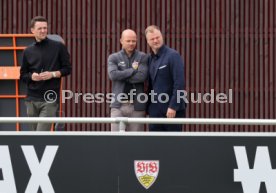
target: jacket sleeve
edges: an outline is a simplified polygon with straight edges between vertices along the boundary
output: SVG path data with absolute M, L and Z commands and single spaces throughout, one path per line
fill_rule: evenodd
M 128 81 L 131 83 L 141 83 L 145 81 L 147 79 L 148 75 L 148 67 L 147 60 L 148 62 L 148 57 L 147 55 L 143 55 L 140 61 L 139 66 L 136 72 L 137 73 L 135 73 L 130 77 Z
M 179 110 L 181 104 L 178 103 L 177 98 L 178 98 L 177 96 L 178 90 L 184 90 L 185 86 L 184 77 L 184 63 L 179 53 L 175 52 L 177 53 L 173 53 L 170 58 L 170 69 L 172 74 L 173 80 L 173 90 L 171 98 L 170 97 L 169 107 L 177 111 L 178 110 Z
M 117 55 L 113 54 L 108 57 L 108 75 L 110 79 L 110 80 L 115 81 L 121 80 L 125 80 L 132 76 L 135 72 L 135 71 L 133 68 L 121 69 L 119 71 L 118 66 L 116 60 L 116 56 Z
M 65 45 L 61 43 L 60 44 L 60 54 L 61 68 L 58 70 L 61 72 L 61 76 L 66 76 L 70 74 L 71 74 L 71 69 L 72 69 L 70 61 L 70 56 L 68 51 Z
M 145 109 L 147 116 L 149 113 L 149 107 L 151 103 L 151 98 L 150 94 L 152 90 L 152 85 L 150 77 L 148 76 L 146 84 L 146 91 L 148 98 L 146 106 L 146 111 Z
M 22 64 L 20 70 L 20 79 L 27 84 L 31 81 L 31 78 L 32 74 L 29 70 L 28 65 L 29 67 L 26 57 L 26 53 L 24 50 L 23 55 Z

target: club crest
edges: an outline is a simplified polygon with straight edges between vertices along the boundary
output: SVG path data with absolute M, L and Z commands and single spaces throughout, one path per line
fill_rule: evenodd
M 141 185 L 145 188 L 148 189 L 152 186 L 156 179 L 157 179 L 159 171 L 159 160 L 135 160 L 134 163 L 134 167 L 136 176 Z
M 133 65 L 137 65 L 138 67 L 139 63 L 140 62 L 135 61 L 131 64 Z

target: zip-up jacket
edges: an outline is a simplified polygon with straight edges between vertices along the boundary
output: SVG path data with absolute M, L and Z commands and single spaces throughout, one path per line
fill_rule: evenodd
M 148 76 L 148 68 L 147 64 L 148 56 L 144 53 L 136 50 L 131 57 L 128 57 L 123 48 L 121 51 L 111 54 L 108 58 L 108 73 L 109 77 L 112 82 L 112 89 L 113 99 L 110 106 L 112 108 L 120 108 L 121 104 L 119 99 L 118 101 L 118 96 L 120 93 L 124 93 L 125 86 L 127 83 L 132 85 L 135 90 L 135 94 L 133 98 L 134 100 L 134 110 L 139 111 L 144 111 L 146 108 L 146 103 L 147 101 L 137 100 L 137 95 L 144 92 L 144 83 Z M 133 63 L 138 63 L 138 68 L 136 71 L 132 66 Z

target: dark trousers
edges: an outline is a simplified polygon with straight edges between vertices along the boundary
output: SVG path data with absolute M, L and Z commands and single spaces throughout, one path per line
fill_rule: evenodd
M 182 131 L 182 125 L 180 124 L 150 124 L 149 127 L 149 131 L 157 132 L 158 131 L 176 132 L 178 132 Z M 149 108 L 149 117 L 152 118 L 167 118 L 166 115 L 166 113 L 162 113 L 161 111 L 158 111 L 158 107 L 157 104 L 151 104 L 151 106 Z M 185 110 L 181 110 L 176 112 L 176 118 L 184 118 L 185 116 Z

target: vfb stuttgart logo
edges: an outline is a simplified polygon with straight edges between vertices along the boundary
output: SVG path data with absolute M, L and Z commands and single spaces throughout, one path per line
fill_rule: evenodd
M 135 160 L 134 163 L 135 173 L 138 180 L 143 187 L 147 189 L 151 187 L 157 178 L 159 171 L 159 161 L 157 160 Z

